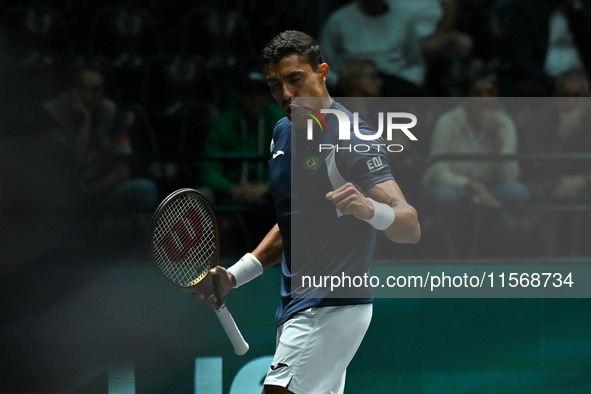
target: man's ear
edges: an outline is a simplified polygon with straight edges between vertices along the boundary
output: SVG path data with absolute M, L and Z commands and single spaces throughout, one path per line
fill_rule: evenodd
M 319 65 L 317 69 L 317 73 L 319 73 L 321 78 L 323 82 L 326 82 L 327 75 L 329 70 L 329 67 L 327 63 L 323 63 Z

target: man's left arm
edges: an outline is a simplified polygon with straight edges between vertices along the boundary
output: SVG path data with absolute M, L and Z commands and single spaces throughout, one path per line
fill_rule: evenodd
M 331 201 L 343 214 L 352 215 L 358 219 L 366 221 L 375 228 L 383 231 L 387 238 L 394 242 L 401 243 L 417 243 L 421 235 L 420 225 L 418 221 L 418 212 L 406 200 L 397 183 L 393 180 L 386 180 L 370 188 L 367 192 L 367 197 L 352 184 L 348 183 L 333 191 L 327 193 L 326 198 Z

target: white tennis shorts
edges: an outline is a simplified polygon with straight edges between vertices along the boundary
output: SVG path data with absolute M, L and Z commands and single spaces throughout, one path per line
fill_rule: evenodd
M 276 349 L 273 361 L 263 384 L 286 387 L 295 394 L 330 394 L 343 393 L 345 384 L 346 369 L 359 347 L 369 326 L 372 315 L 372 304 L 311 308 L 297 314 L 278 328 Z

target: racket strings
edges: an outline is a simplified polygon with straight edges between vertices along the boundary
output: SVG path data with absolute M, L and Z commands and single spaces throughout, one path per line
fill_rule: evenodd
M 153 250 L 154 258 L 160 270 L 165 277 L 178 285 L 185 287 L 194 285 L 203 279 L 208 273 L 216 248 L 216 228 L 210 206 L 199 195 L 184 194 L 173 200 L 162 210 L 153 230 Z

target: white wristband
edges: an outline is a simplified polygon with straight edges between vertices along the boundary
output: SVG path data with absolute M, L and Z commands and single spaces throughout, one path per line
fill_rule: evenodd
M 251 253 L 246 253 L 240 260 L 226 270 L 233 275 L 235 279 L 235 283 L 234 288 L 237 288 L 246 283 L 247 283 L 263 273 L 263 267 L 259 260 Z
M 367 197 L 367 198 L 374 207 L 374 213 L 372 217 L 368 219 L 365 219 L 365 221 L 378 230 L 385 230 L 394 222 L 395 218 L 395 214 L 393 208 L 385 203 L 381 203 L 376 201 L 371 198 Z

